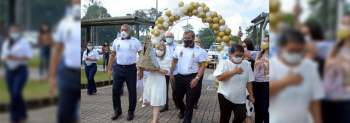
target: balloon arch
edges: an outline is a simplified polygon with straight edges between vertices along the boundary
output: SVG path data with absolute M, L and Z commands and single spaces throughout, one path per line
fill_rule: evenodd
M 207 5 L 203 3 L 193 2 L 188 3 L 190 4 L 184 4 L 184 2 L 179 2 L 177 7 L 171 9 L 166 11 L 161 17 L 159 17 L 155 23 L 156 26 L 151 31 L 152 37 L 151 35 L 151 40 L 153 44 L 154 45 L 158 44 L 163 36 L 165 36 L 166 31 L 171 30 L 173 26 L 182 21 L 187 19 L 180 20 L 181 17 L 185 17 L 186 16 L 190 17 L 195 16 L 202 19 L 201 22 L 205 23 L 209 23 L 209 27 L 213 28 L 214 30 L 214 34 L 218 36 L 217 37 L 213 39 L 220 44 L 217 48 L 218 51 L 221 51 L 219 55 L 219 58 L 223 53 L 228 51 L 229 47 L 228 47 L 230 42 L 233 38 L 233 35 L 231 33 L 231 29 L 225 24 L 225 20 L 223 19 L 221 15 L 219 15 L 214 11 L 210 11 L 209 7 L 205 6 Z

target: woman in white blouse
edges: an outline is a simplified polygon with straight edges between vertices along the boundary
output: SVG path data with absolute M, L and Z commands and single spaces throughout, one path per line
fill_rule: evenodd
M 88 42 L 87 46 L 87 50 L 83 52 L 83 59 L 85 63 L 85 73 L 88 80 L 87 91 L 87 95 L 91 95 L 96 93 L 97 91 L 95 82 L 94 77 L 97 71 L 97 67 L 96 63 L 99 59 L 99 54 L 95 49 L 94 51 L 92 42 Z
M 9 32 L 9 39 L 5 41 L 2 45 L 2 59 L 5 63 L 5 70 L 6 68 L 5 76 L 7 85 L 10 95 L 10 116 L 11 122 L 15 123 L 16 122 L 24 122 L 27 118 L 25 103 L 22 96 L 22 92 L 25 84 L 27 80 L 28 76 L 27 62 L 32 58 L 32 50 L 30 44 L 21 36 L 20 29 L 18 26 L 11 26 Z
M 152 107 L 153 111 L 153 118 L 152 123 L 158 123 L 158 118 L 160 106 L 164 106 L 166 103 L 166 85 L 165 74 L 167 74 L 170 69 L 171 65 L 171 59 L 167 57 L 165 57 L 166 55 L 166 45 L 162 43 L 157 46 L 156 51 L 155 50 L 160 69 L 157 71 L 150 71 L 150 73 L 147 79 L 146 84 L 145 91 L 144 93 L 145 97 Z
M 231 49 L 230 53 L 232 57 L 225 60 L 221 61 L 216 69 L 213 74 L 220 81 L 217 93 L 218 93 L 218 99 L 220 106 L 220 123 L 227 123 L 229 122 L 232 111 L 234 112 L 234 118 L 233 123 L 241 123 L 245 120 L 246 116 L 246 88 L 249 93 L 249 100 L 254 104 L 255 101 L 252 90 L 252 84 L 251 82 L 255 80 L 251 67 L 249 62 L 245 60 L 242 60 L 244 56 L 244 48 L 240 45 L 234 44 Z

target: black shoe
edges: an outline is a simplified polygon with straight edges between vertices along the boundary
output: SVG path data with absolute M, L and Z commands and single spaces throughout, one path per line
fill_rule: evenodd
M 129 121 L 133 120 L 134 116 L 133 112 L 132 114 L 128 114 L 127 119 L 127 121 Z
M 115 120 L 123 113 L 119 112 L 121 113 L 114 113 L 114 114 L 111 119 L 114 120 Z
M 175 105 L 178 110 L 179 108 L 180 110 L 179 105 L 175 104 Z
M 160 111 L 160 112 L 164 112 L 164 111 L 168 110 L 168 106 L 164 106 Z
M 184 117 L 184 113 L 182 112 L 180 112 L 178 116 L 179 119 L 183 119 Z
M 198 105 L 196 103 L 194 106 L 194 109 L 198 109 Z

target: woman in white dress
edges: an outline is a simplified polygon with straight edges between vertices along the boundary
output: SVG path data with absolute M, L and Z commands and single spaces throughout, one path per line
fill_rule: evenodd
M 152 107 L 153 111 L 153 118 L 152 123 L 158 123 L 158 118 L 160 106 L 164 106 L 166 103 L 166 83 L 165 74 L 167 74 L 170 69 L 171 65 L 171 59 L 167 57 L 165 57 L 166 51 L 166 45 L 162 43 L 157 46 L 156 50 L 156 54 L 158 62 L 161 68 L 157 71 L 150 71 L 150 73 L 147 79 L 146 84 L 144 96 L 145 97 Z

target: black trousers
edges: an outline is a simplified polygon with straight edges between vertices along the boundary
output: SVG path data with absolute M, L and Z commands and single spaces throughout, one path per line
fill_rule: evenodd
M 197 104 L 199 100 L 201 93 L 202 87 L 202 83 L 204 74 L 200 77 L 200 81 L 199 79 L 197 86 L 198 86 L 198 92 L 196 96 L 196 99 L 195 104 Z
M 255 111 L 255 123 L 262 123 L 264 120 L 264 123 L 268 123 L 269 121 L 269 115 L 268 111 L 269 105 L 269 82 L 253 82 L 253 92 L 255 100 L 255 105 L 254 103 Z
M 136 89 L 137 73 L 137 69 L 135 64 L 129 67 L 124 67 L 117 65 L 114 67 L 113 78 L 112 96 L 113 102 L 113 106 L 115 113 L 119 113 L 122 112 L 121 106 L 120 93 L 122 89 L 124 81 L 126 82 L 129 94 L 129 107 L 128 114 L 130 114 L 134 113 L 136 106 L 137 99 L 136 94 Z
M 349 100 L 339 101 L 323 100 L 321 101 L 322 113 L 323 123 L 349 123 L 350 121 L 350 117 L 349 119 L 350 113 L 350 102 Z
M 166 90 L 167 88 L 166 95 L 166 102 L 165 106 L 168 107 L 168 94 L 169 88 L 168 90 L 169 86 L 169 82 L 171 85 L 171 87 L 173 92 L 172 93 L 172 97 L 175 104 L 176 105 L 177 105 L 176 96 L 176 92 L 175 81 L 174 84 L 171 84 L 170 81 L 170 76 L 165 75 L 166 81 L 166 87 L 167 85 Z
M 191 89 L 190 84 L 191 81 L 196 77 L 197 73 L 195 73 L 185 76 L 179 74 L 175 76 L 176 82 L 175 81 L 176 90 L 176 94 L 177 104 L 179 105 L 180 111 L 185 113 L 184 123 L 191 123 L 191 121 L 193 113 L 193 109 L 196 98 L 196 95 L 198 91 L 198 85 L 195 87 Z M 183 99 L 185 95 L 186 93 L 186 105 L 184 104 Z
M 223 94 L 218 93 L 218 99 L 220 107 L 220 123 L 229 123 L 229 121 L 231 116 L 232 110 L 234 113 L 234 119 L 232 123 L 241 123 L 245 120 L 246 116 L 246 108 L 245 104 L 235 104 L 225 98 Z

